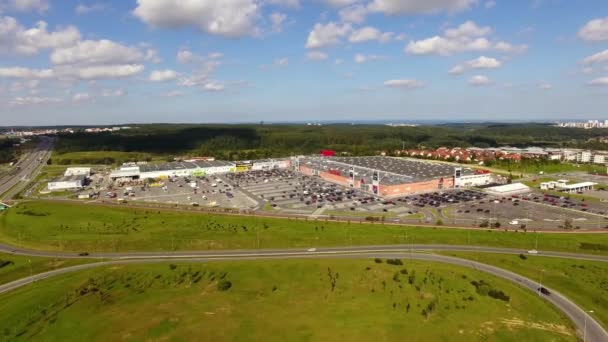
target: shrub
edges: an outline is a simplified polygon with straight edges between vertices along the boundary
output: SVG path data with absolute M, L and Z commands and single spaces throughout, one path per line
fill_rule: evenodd
M 171 270 L 175 270 L 177 267 L 178 266 L 174 264 L 170 264 L 169 267 Z
M 493 298 L 498 299 L 503 301 L 508 302 L 510 301 L 510 297 L 504 293 L 505 292 L 499 290 L 491 289 L 488 293 L 489 296 Z
M 387 264 L 394 265 L 403 265 L 403 262 L 399 259 L 387 259 L 386 262 Z
M 217 285 L 217 289 L 220 291 L 225 291 L 229 290 L 232 286 L 232 284 L 229 280 L 223 279 L 219 281 Z
M 382 263 L 382 259 L 378 258 L 376 258 L 374 259 L 375 263 Z
M 523 260 L 526 260 L 527 258 L 527 256 L 523 254 L 519 254 L 519 258 Z

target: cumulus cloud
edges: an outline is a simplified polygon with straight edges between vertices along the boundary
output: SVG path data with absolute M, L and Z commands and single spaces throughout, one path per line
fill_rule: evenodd
M 452 13 L 460 12 L 466 10 L 478 2 L 475 0 L 428 0 L 424 1 L 416 0 L 373 0 L 369 5 L 369 10 L 376 12 L 381 12 L 388 15 L 415 14 L 431 14 L 443 12 Z
M 287 58 L 279 58 L 281 59 L 277 59 L 274 61 L 274 65 L 280 67 L 285 67 L 289 65 L 289 59 Z
M 356 54 L 354 57 L 354 61 L 359 64 L 365 63 L 367 62 L 380 60 L 384 60 L 387 58 L 383 56 L 373 55 Z
M 598 41 L 604 41 L 608 40 L 608 17 L 596 19 L 590 21 L 578 31 L 578 36 L 585 41 L 597 42 Z
M 311 51 L 306 54 L 306 58 L 309 60 L 318 61 L 322 60 L 326 60 L 329 57 L 328 54 L 320 51 Z
M 138 48 L 126 46 L 106 39 L 95 41 L 91 40 L 79 41 L 76 45 L 69 47 L 55 49 L 50 56 L 52 63 L 57 65 L 70 64 L 102 65 L 119 64 L 127 64 L 139 62 L 144 59 L 144 54 Z
M 516 46 L 502 41 L 496 42 L 490 41 L 486 36 L 492 33 L 492 29 L 486 26 L 482 27 L 471 21 L 467 21 L 457 27 L 445 29 L 443 36 L 434 36 L 426 39 L 415 41 L 410 41 L 405 50 L 406 53 L 420 55 L 426 55 L 433 54 L 446 56 L 451 54 L 465 52 L 494 50 L 506 53 L 514 53 L 526 51 L 527 46 L 523 45 Z
M 361 0 L 319 0 L 329 6 L 336 8 L 339 8 L 361 2 Z
M 177 73 L 176 71 L 167 69 L 168 70 L 155 70 L 150 73 L 149 80 L 153 82 L 165 82 L 169 81 L 174 80 L 178 77 Z
M 490 80 L 487 76 L 483 75 L 475 75 L 470 78 L 468 82 L 470 85 L 477 86 L 485 86 L 493 84 L 492 80 Z
M 99 3 L 95 3 L 90 5 L 80 4 L 76 6 L 75 10 L 74 10 L 77 15 L 84 15 L 95 12 L 99 12 L 105 10 L 106 6 L 103 4 Z
M 171 0 L 137 0 L 137 6 L 132 13 L 146 24 L 156 27 L 165 28 L 173 28 L 194 27 L 207 33 L 229 37 L 240 37 L 254 35 L 258 32 L 256 23 L 260 15 L 260 7 L 256 0 L 199 0 L 195 1 Z
M 402 88 L 406 89 L 417 88 L 424 86 L 424 83 L 418 80 L 412 79 L 394 79 L 392 80 L 388 80 L 384 82 L 384 86 L 386 87 L 393 88 Z
M 539 84 L 539 88 L 543 90 L 549 90 L 553 88 L 553 85 L 549 83 L 543 82 Z
M 0 68 L 0 78 L 30 79 L 47 79 L 55 77 L 55 72 L 51 69 L 32 69 L 21 67 L 8 67 L 6 68 Z
M 326 24 L 322 24 L 318 23 L 314 25 L 313 30 L 309 33 L 306 44 L 306 48 L 312 49 L 321 48 L 338 44 L 342 38 L 348 35 L 352 30 L 351 24 L 342 24 L 330 22 Z
M 9 103 L 12 106 L 24 106 L 31 105 L 50 104 L 54 104 L 63 102 L 63 100 L 59 98 L 55 97 L 39 97 L 34 96 L 30 97 L 17 97 L 11 100 Z
M 144 66 L 140 64 L 129 64 L 127 65 L 106 65 L 90 66 L 75 68 L 70 67 L 63 69 L 61 69 L 57 72 L 58 76 L 62 76 L 68 78 L 75 78 L 81 80 L 109 79 L 124 78 L 139 74 L 144 71 Z
M 272 26 L 272 31 L 275 32 L 281 32 L 282 30 L 282 26 L 286 19 L 287 19 L 287 15 L 283 13 L 277 12 L 273 12 L 270 16 L 270 18 Z
M 588 57 L 581 62 L 585 65 L 591 65 L 601 63 L 608 63 L 608 50 L 604 50 L 604 51 L 599 52 Z
M 393 32 L 383 32 L 371 26 L 367 26 L 360 29 L 354 30 L 350 35 L 348 39 L 350 43 L 360 43 L 375 40 L 381 42 L 389 42 L 394 34 Z
M 600 77 L 602 78 L 597 78 L 592 80 L 587 83 L 590 86 L 608 86 L 608 77 Z
M 500 61 L 492 57 L 480 56 L 479 58 L 473 59 L 461 64 L 455 66 L 449 70 L 449 74 L 459 75 L 470 69 L 492 69 L 499 68 L 502 64 Z
M 368 13 L 368 10 L 366 6 L 359 4 L 357 4 L 340 9 L 338 14 L 342 22 L 348 22 L 360 24 L 364 22 L 366 17 Z
M 80 39 L 80 34 L 77 28 L 70 26 L 54 31 L 48 31 L 48 26 L 46 22 L 40 21 L 33 28 L 26 28 L 19 24 L 15 18 L 5 16 L 0 18 L 0 54 L 13 54 L 32 55 L 36 54 L 42 50 L 56 48 L 71 46 Z
M 72 96 L 72 102 L 78 103 L 87 102 L 91 100 L 92 100 L 92 96 L 88 93 L 82 92 L 81 93 L 77 93 Z
M 8 3 L 9 8 L 17 11 L 24 12 L 36 11 L 40 13 L 43 13 L 49 10 L 50 6 L 48 0 L 9 0 Z
M 293 8 L 297 8 L 300 7 L 300 1 L 298 0 L 265 0 L 265 3 L 268 4 L 276 5 L 281 6 Z

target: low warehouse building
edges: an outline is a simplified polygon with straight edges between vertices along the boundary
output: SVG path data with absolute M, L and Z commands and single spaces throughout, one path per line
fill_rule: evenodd
M 202 176 L 225 173 L 234 172 L 235 168 L 235 164 L 227 161 L 213 160 L 214 161 L 205 160 L 207 161 L 183 162 L 174 162 L 162 164 L 155 164 L 139 165 L 141 179 L 151 179 L 175 177 Z
M 509 184 L 491 187 L 484 189 L 490 194 L 498 196 L 508 196 L 526 193 L 530 192 L 532 190 L 528 186 L 522 183 L 513 183 Z
M 75 176 L 64 176 L 48 183 L 48 190 L 53 191 L 57 191 L 72 190 L 81 189 L 85 186 L 86 177 L 83 175 L 77 175 Z
M 477 174 L 472 170 L 441 163 L 434 163 L 409 159 L 385 157 L 306 157 L 295 160 L 295 168 L 303 174 L 320 177 L 327 181 L 345 186 L 360 189 L 384 197 L 397 197 L 426 192 L 438 191 L 463 186 L 489 184 L 491 175 L 489 173 Z
M 88 178 L 91 174 L 91 168 L 79 167 L 70 167 L 72 168 L 67 168 L 64 174 L 64 176 L 74 176 L 83 175 Z

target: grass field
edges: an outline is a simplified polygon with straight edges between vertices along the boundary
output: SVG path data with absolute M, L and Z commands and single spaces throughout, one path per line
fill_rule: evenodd
M 154 264 L 105 267 L 42 281 L 0 296 L 0 336 L 8 340 L 81 341 L 170 341 L 193 340 L 218 341 L 485 341 L 577 341 L 572 326 L 562 315 L 535 295 L 515 285 L 476 271 L 448 265 L 407 261 L 401 266 L 366 259 L 346 260 L 310 260 L 228 262 L 201 264 Z
M 594 310 L 594 315 L 604 326 L 608 328 L 608 263 L 582 260 L 575 260 L 527 255 L 525 260 L 515 255 L 466 253 L 462 252 L 450 252 L 444 254 L 474 260 L 504 268 L 527 277 L 539 280 L 542 273 L 542 283 L 558 291 L 563 294 L 586 310 Z
M 87 204 L 41 201 L 22 203 L 0 214 L 0 241 L 17 246 L 39 249 L 80 252 L 121 251 L 154 251 L 269 248 L 302 248 L 332 246 L 397 244 L 436 244 L 478 245 L 530 249 L 535 246 L 536 234 L 495 230 L 464 230 L 444 228 L 427 228 L 373 224 L 343 223 L 309 220 L 282 219 L 255 217 L 227 216 L 121 207 L 104 207 Z M 608 234 L 538 234 L 538 249 L 545 250 L 608 254 Z
M 0 284 L 4 284 L 22 278 L 52 270 L 96 261 L 91 259 L 63 259 L 23 256 L 0 253 Z
M 61 154 L 53 154 L 51 159 L 53 164 L 64 165 L 87 164 L 117 165 L 125 162 L 150 161 L 160 158 L 164 161 L 164 158 L 148 153 L 112 151 L 93 151 L 89 152 L 73 152 Z

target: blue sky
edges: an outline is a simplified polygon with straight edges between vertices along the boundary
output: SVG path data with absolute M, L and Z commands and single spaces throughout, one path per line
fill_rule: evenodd
M 161 122 L 229 122 L 347 120 L 542 120 L 608 118 L 608 7 L 605 0 L 570 1 L 562 0 L 173 0 L 69 1 L 47 0 L 0 0 L 0 125 L 97 124 Z

